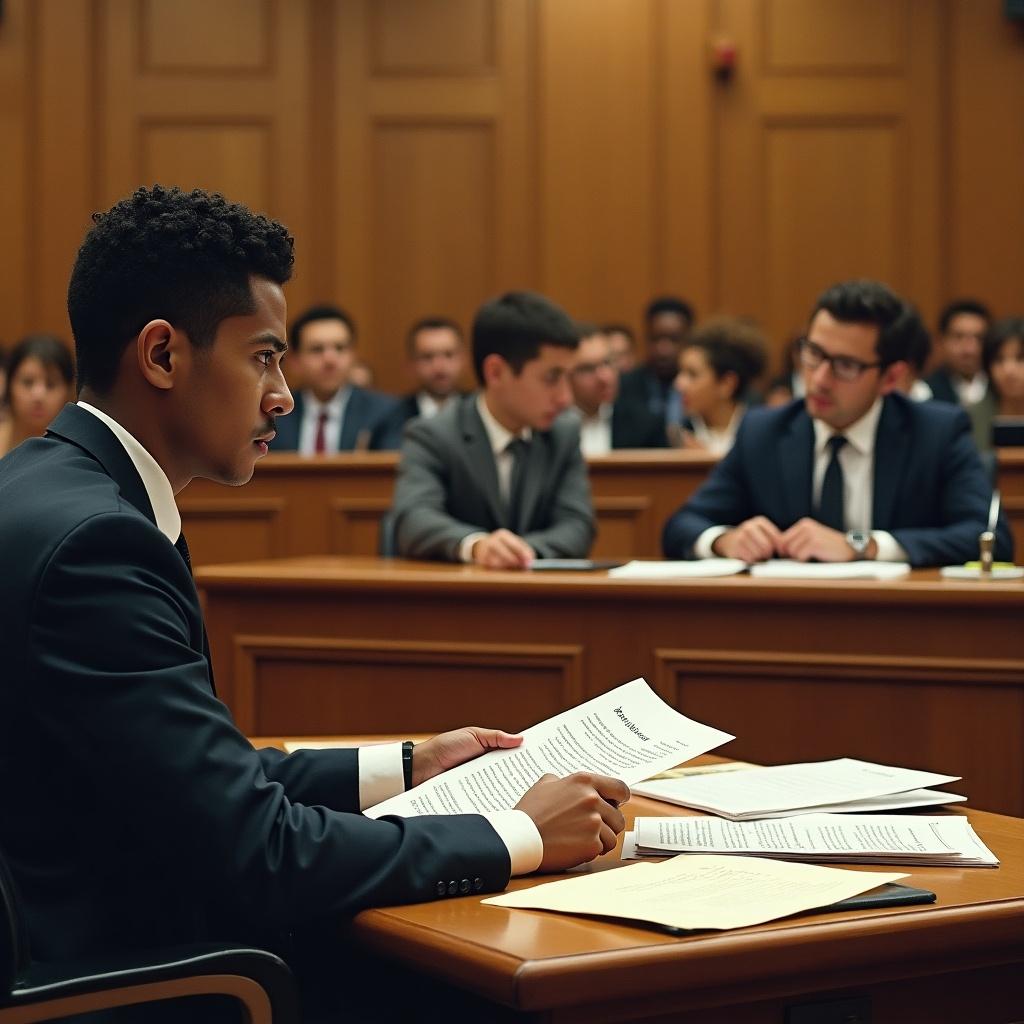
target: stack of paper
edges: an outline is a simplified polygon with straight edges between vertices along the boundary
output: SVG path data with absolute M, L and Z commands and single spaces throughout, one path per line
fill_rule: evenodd
M 519 747 L 493 751 L 441 774 L 423 784 L 364 811 L 367 816 L 377 818 L 390 814 L 405 817 L 427 814 L 483 813 L 513 808 L 530 787 L 546 773 L 564 777 L 583 770 L 618 778 L 629 785 L 704 753 L 735 737 L 684 717 L 659 698 L 643 679 L 637 679 L 523 731 L 524 742 Z
M 743 572 L 747 567 L 747 563 L 737 559 L 723 558 L 708 558 L 710 559 L 675 561 L 631 561 L 608 571 L 609 578 L 621 579 L 652 580 L 719 577 L 733 575 Z
M 872 579 L 885 580 L 898 578 L 909 574 L 910 566 L 906 563 L 882 562 L 869 560 L 835 563 L 812 563 L 783 559 L 775 559 L 750 566 L 750 576 L 773 579 L 796 579 L 819 580 L 852 579 Z
M 648 922 L 679 929 L 722 929 L 749 926 L 832 904 L 905 877 L 901 874 L 853 871 L 750 857 L 695 856 L 676 857 L 662 863 L 642 863 L 615 870 L 603 871 L 538 885 L 483 900 L 488 905 L 606 916 Z
M 914 866 L 996 867 L 999 859 L 980 841 L 966 817 L 954 815 L 930 817 L 887 815 L 866 815 L 853 818 L 835 814 L 810 814 L 794 818 L 739 822 L 710 817 L 637 817 L 635 824 L 636 854 L 662 856 L 681 853 L 703 853 L 751 855 L 789 860 L 854 863 L 881 863 Z
M 844 759 L 749 769 L 741 772 L 677 779 L 646 781 L 632 787 L 633 793 L 708 812 L 733 820 L 742 820 L 824 812 L 858 812 L 902 809 L 963 801 L 966 797 L 919 788 L 956 781 L 960 777 L 875 764 L 854 759 Z

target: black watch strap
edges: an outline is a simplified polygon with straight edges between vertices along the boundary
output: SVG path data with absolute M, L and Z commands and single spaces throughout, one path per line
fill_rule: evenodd
M 404 782 L 405 791 L 412 789 L 412 780 L 413 756 L 414 742 L 406 740 L 402 744 L 402 762 Z

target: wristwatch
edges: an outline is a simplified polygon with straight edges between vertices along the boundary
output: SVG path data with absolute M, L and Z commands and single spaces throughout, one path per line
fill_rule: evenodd
M 845 540 L 854 552 L 856 558 L 861 559 L 865 556 L 871 541 L 871 535 L 866 532 L 858 530 L 850 530 L 845 535 Z

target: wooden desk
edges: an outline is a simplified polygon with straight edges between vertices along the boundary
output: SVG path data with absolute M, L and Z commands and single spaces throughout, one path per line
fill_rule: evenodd
M 243 488 L 232 488 L 201 480 L 193 481 L 178 498 L 194 565 L 313 554 L 377 555 L 379 522 L 391 503 L 398 453 L 380 453 L 351 453 L 314 458 L 286 454 L 272 455 L 258 464 L 253 480 Z M 599 532 L 594 557 L 660 557 L 660 532 L 666 520 L 701 484 L 716 461 L 705 454 L 681 451 L 638 450 L 617 452 L 588 461 Z M 1000 454 L 999 480 L 1006 510 L 1014 530 L 1019 560 L 1024 561 L 1024 451 L 1006 450 Z
M 756 927 L 678 937 L 651 928 L 565 915 L 483 906 L 475 895 L 432 903 L 364 911 L 353 921 L 347 941 L 385 961 L 395 985 L 410 968 L 465 992 L 465 1006 L 446 998 L 447 1020 L 534 1021 L 549 1024 L 601 1024 L 624 1020 L 668 1024 L 783 1024 L 788 1007 L 834 1003 L 851 997 L 869 1000 L 872 1024 L 960 1022 L 1003 1024 L 1024 1017 L 1024 821 L 966 809 L 977 831 L 1003 862 L 999 869 L 912 868 L 910 883 L 936 891 L 936 905 L 824 914 L 806 914 Z M 636 797 L 624 809 L 629 820 L 636 814 L 679 814 L 685 810 Z M 619 867 L 617 850 L 595 864 L 590 870 Z M 525 888 L 546 879 L 515 879 L 509 888 Z M 804 1020 L 828 1023 L 851 1018 L 822 1015 Z
M 720 580 L 643 583 L 609 580 L 605 574 L 491 574 L 473 567 L 365 559 L 310 558 L 203 568 L 196 575 L 205 599 L 218 688 L 244 731 L 253 734 L 432 732 L 472 723 L 520 729 L 641 674 L 681 712 L 737 735 L 724 753 L 765 764 L 849 756 L 963 775 L 972 805 L 1011 814 L 1024 814 L 1024 582 L 956 584 L 924 571 L 896 583 L 761 581 L 742 576 Z

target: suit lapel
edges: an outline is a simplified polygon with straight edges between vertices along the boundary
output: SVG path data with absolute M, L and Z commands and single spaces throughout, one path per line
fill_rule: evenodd
M 910 450 L 910 442 L 904 415 L 896 402 L 887 396 L 884 400 L 876 434 L 874 452 L 874 474 L 871 525 L 873 529 L 890 530 L 893 520 L 893 514 L 901 480 L 903 479 Z
M 814 432 L 812 422 L 801 402 L 801 407 L 793 417 L 781 437 L 779 452 L 779 476 L 783 483 L 784 499 L 788 505 L 791 523 L 812 515 Z
M 530 524 L 543 489 L 549 459 L 548 454 L 551 438 L 548 433 L 540 434 L 535 432 L 528 448 L 521 492 L 521 505 L 518 518 L 518 524 L 520 535 L 529 532 Z
M 490 510 L 495 522 L 507 525 L 509 521 L 508 511 L 500 497 L 495 459 L 490 447 L 488 436 L 476 406 L 476 395 L 470 395 L 460 400 L 459 423 L 464 446 L 465 457 L 470 469 L 471 478 L 478 483 L 485 502 Z
M 352 387 L 344 412 L 339 443 L 339 451 L 351 451 L 355 449 L 360 426 L 365 420 L 365 406 L 368 398 L 359 387 Z

